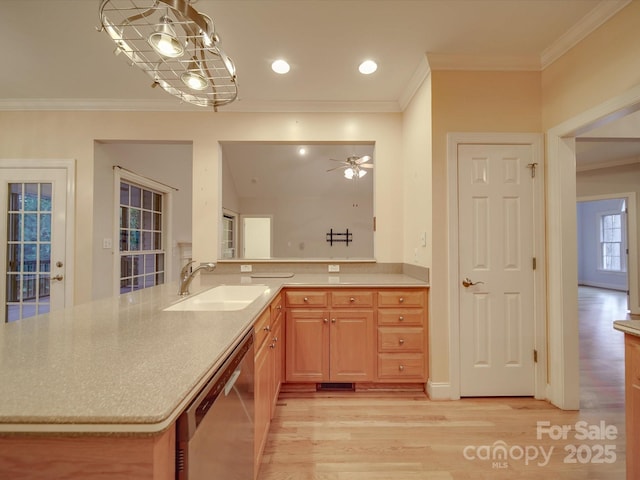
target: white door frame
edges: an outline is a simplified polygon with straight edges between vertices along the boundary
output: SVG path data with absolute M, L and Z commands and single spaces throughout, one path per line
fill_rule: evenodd
M 552 128 L 546 133 L 547 181 L 547 224 L 549 235 L 547 240 L 548 258 L 548 291 L 549 363 L 555 367 L 549 378 L 549 400 L 555 405 L 564 409 L 579 409 L 580 404 L 577 288 L 576 215 L 576 165 L 575 136 L 597 126 L 622 117 L 640 109 L 640 85 L 631 89 Z
M 576 202 L 590 202 L 615 199 L 625 199 L 627 209 L 626 220 L 627 250 L 628 248 L 627 263 L 627 272 L 626 270 L 629 307 L 632 314 L 640 314 L 640 302 L 638 286 L 638 252 L 636 199 L 637 197 L 635 192 L 621 192 L 605 194 L 577 197 Z
M 458 154 L 458 144 L 518 144 L 531 145 L 532 149 L 533 161 L 538 164 L 536 172 L 541 181 L 534 183 L 534 254 L 538 260 L 534 283 L 535 287 L 534 297 L 535 347 L 538 353 L 538 361 L 535 366 L 535 398 L 546 398 L 547 393 L 546 374 L 547 370 L 545 308 L 545 239 L 544 206 L 544 186 L 543 135 L 534 133 L 448 133 L 447 139 L 448 207 L 449 253 L 448 258 L 449 283 L 448 287 L 449 309 L 449 362 L 450 392 L 449 399 L 460 399 L 460 321 L 459 302 L 460 284 L 458 280 L 459 263 L 458 256 L 459 243 L 458 232 L 458 174 L 457 170 Z M 438 397 L 442 397 L 443 392 L 439 392 Z
M 33 169 L 44 170 L 48 169 L 65 170 L 66 178 L 66 191 L 65 232 L 65 262 L 64 303 L 67 307 L 73 305 L 74 293 L 74 257 L 75 251 L 74 247 L 75 233 L 75 160 L 61 159 L 0 159 L 0 169 Z

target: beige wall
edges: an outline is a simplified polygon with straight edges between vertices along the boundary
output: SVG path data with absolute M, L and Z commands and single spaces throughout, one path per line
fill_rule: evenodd
M 396 167 L 401 160 L 402 116 L 398 113 L 364 114 L 262 114 L 197 112 L 189 113 L 135 112 L 0 112 L 0 158 L 27 159 L 76 159 L 77 166 L 75 214 L 76 218 L 75 303 L 90 301 L 92 294 L 93 245 L 93 216 L 94 140 L 136 140 L 193 141 L 193 258 L 216 258 L 218 241 L 219 179 L 219 140 L 329 141 L 372 141 L 376 142 L 375 213 L 378 218 L 374 252 L 379 262 L 402 263 L 402 248 L 398 241 L 398 232 L 402 231 L 402 220 L 392 199 L 402 198 L 402 171 Z
M 542 120 L 544 129 L 547 130 L 589 109 L 625 92 L 640 83 L 640 1 L 634 1 L 554 63 L 542 72 L 542 91 L 543 97 Z
M 403 120 L 403 144 L 402 163 L 404 182 L 404 195 L 402 199 L 403 210 L 404 240 L 404 263 L 427 267 L 431 267 L 432 257 L 432 197 L 431 193 L 432 177 L 431 147 L 432 143 L 431 134 L 431 77 L 429 76 L 419 88 L 404 113 Z M 422 239 L 423 235 L 425 241 L 423 246 Z
M 448 272 L 448 256 L 457 254 L 449 251 L 447 204 L 448 200 L 447 165 L 447 132 L 541 132 L 540 108 L 541 104 L 540 72 L 479 72 L 457 71 L 433 71 L 432 75 L 433 169 L 433 260 L 430 298 L 431 306 L 431 323 L 430 340 L 432 364 L 431 369 L 431 382 L 449 382 L 449 302 L 447 285 L 450 277 L 458 272 Z

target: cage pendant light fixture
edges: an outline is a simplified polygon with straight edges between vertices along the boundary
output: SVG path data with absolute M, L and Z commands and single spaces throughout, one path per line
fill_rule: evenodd
M 192 6 L 193 0 L 101 0 L 99 8 L 100 24 L 99 30 L 106 32 L 116 46 L 115 53 L 125 55 L 131 64 L 141 69 L 151 77 L 153 87 L 159 86 L 167 92 L 185 102 L 203 107 L 213 107 L 214 111 L 219 107 L 233 102 L 237 97 L 236 71 L 234 63 L 223 51 L 212 18 L 198 11 Z

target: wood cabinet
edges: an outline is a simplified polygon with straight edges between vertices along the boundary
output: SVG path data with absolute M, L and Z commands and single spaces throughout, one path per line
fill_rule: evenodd
M 283 308 L 281 296 L 278 295 L 256 321 L 254 325 L 255 339 L 254 347 L 255 355 L 255 378 L 254 382 L 255 396 L 255 415 L 254 422 L 255 428 L 254 459 L 255 465 L 254 472 L 257 477 L 261 458 L 267 438 L 271 420 L 273 417 L 283 377 L 284 349 L 283 334 Z
M 634 480 L 640 478 L 640 458 L 637 454 L 640 448 L 640 338 L 628 333 L 625 336 L 625 403 L 626 425 L 626 480 Z
M 369 382 L 375 379 L 375 337 L 374 296 L 372 291 L 362 290 L 287 290 L 285 294 L 286 314 L 286 382 Z
M 382 382 L 424 382 L 427 378 L 427 300 L 426 289 L 389 289 L 377 291 L 378 318 L 377 327 L 377 381 Z

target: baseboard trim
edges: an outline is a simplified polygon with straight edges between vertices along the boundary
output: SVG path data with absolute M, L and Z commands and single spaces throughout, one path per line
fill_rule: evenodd
M 431 400 L 452 400 L 454 399 L 451 394 L 451 384 L 448 382 L 433 382 L 430 380 L 428 380 L 427 385 L 427 394 Z

